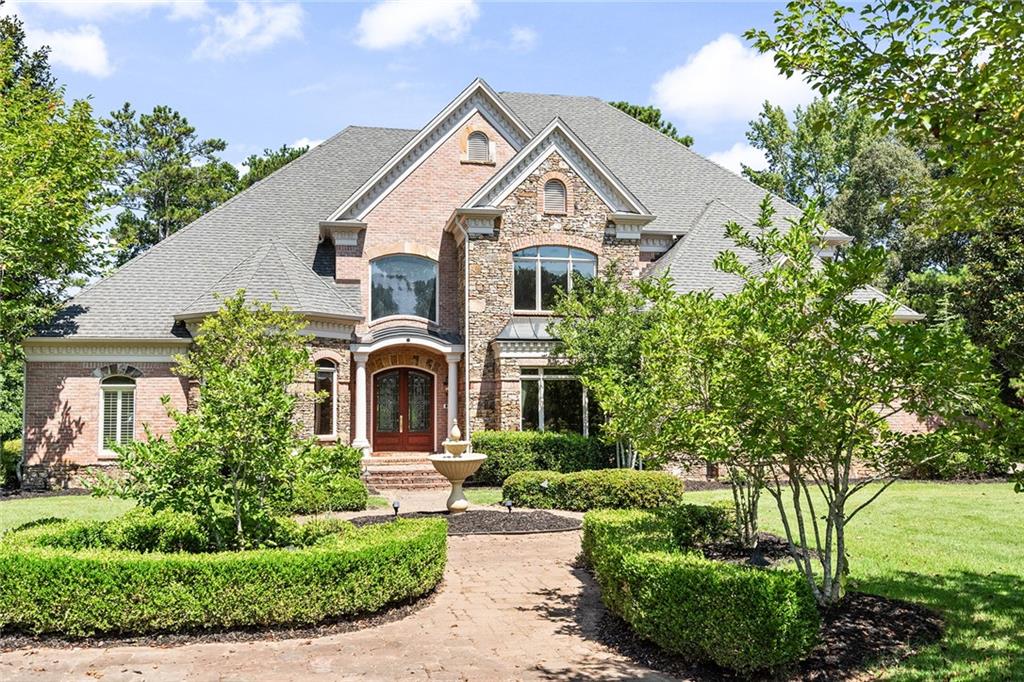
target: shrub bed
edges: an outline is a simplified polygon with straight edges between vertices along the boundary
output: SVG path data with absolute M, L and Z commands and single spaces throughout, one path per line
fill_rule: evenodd
M 360 480 L 362 454 L 360 450 L 344 445 L 325 447 L 314 445 L 300 455 L 297 465 L 297 472 L 292 484 L 288 512 L 296 514 L 312 514 L 339 511 L 356 511 L 366 509 L 368 494 L 365 484 Z
M 692 660 L 707 661 L 744 673 L 781 667 L 804 658 L 816 644 L 819 630 L 819 615 L 809 588 L 798 573 L 782 570 L 762 570 L 705 559 L 698 553 L 679 550 L 670 513 L 634 510 L 589 512 L 584 519 L 583 551 L 594 570 L 606 605 L 630 624 L 637 633 L 664 648 Z
M 517 472 L 531 470 L 550 470 L 564 473 L 592 469 L 601 469 L 610 467 L 614 464 L 615 448 L 603 443 L 597 438 L 571 433 L 528 431 L 477 431 L 471 435 L 473 449 L 488 456 L 472 479 L 472 483 L 484 485 L 502 485 L 506 478 Z
M 558 509 L 578 511 L 607 508 L 618 509 L 647 509 L 675 505 L 684 490 L 684 482 L 665 472 L 624 469 L 603 469 L 564 474 L 554 471 L 525 471 L 510 475 L 503 487 L 503 496 L 517 506 L 544 509 Z
M 344 522 L 317 522 L 303 526 L 283 525 L 298 546 L 233 552 L 197 553 L 138 552 L 98 547 L 109 541 L 107 527 L 63 521 L 37 523 L 6 535 L 0 545 L 0 629 L 82 636 L 104 633 L 135 634 L 184 630 L 313 623 L 377 611 L 388 604 L 427 593 L 441 580 L 446 562 L 446 522 L 441 519 L 405 520 L 359 530 Z

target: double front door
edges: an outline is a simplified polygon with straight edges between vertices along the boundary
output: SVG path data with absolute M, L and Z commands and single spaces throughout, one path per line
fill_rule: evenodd
M 373 450 L 378 451 L 411 451 L 432 452 L 434 448 L 434 379 L 432 375 L 415 369 L 397 368 L 380 372 L 374 375 L 373 384 L 374 395 L 373 402 Z

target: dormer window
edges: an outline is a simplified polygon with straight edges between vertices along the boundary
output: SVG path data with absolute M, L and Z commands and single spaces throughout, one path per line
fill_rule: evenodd
M 543 208 L 545 214 L 551 214 L 562 215 L 566 214 L 566 186 L 562 181 L 555 179 L 551 179 L 546 182 L 544 186 Z
M 478 131 L 474 131 L 468 136 L 467 143 L 467 160 L 471 162 L 482 163 L 487 163 L 491 161 L 490 141 L 488 137 L 484 132 Z

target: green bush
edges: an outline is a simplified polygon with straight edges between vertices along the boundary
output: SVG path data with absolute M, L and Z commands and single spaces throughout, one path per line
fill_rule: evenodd
M 675 546 L 683 549 L 696 548 L 725 540 L 735 535 L 735 523 L 731 503 L 720 503 L 711 505 L 691 504 L 682 504 L 669 509 L 665 515 L 673 536 Z
M 549 470 L 565 472 L 608 468 L 614 464 L 615 449 L 596 438 L 570 433 L 527 431 L 477 431 L 471 435 L 473 449 L 488 456 L 472 479 L 473 483 L 484 485 L 501 485 L 507 477 L 519 471 L 534 470 Z
M 183 630 L 312 623 L 376 611 L 391 603 L 424 594 L 435 587 L 442 577 L 446 560 L 446 522 L 441 519 L 402 520 L 354 530 L 349 524 L 337 524 L 337 533 L 322 525 L 309 529 L 313 544 L 306 547 L 208 553 L 142 553 L 105 549 L 68 550 L 38 544 L 38 529 L 46 524 L 11 533 L 0 542 L 0 630 L 87 636 L 99 633 L 129 634 Z M 36 529 L 35 541 L 25 537 Z
M 296 463 L 296 474 L 292 484 L 291 496 L 287 510 L 291 513 L 308 514 L 338 511 L 354 511 L 366 509 L 368 494 L 365 486 L 360 479 L 362 460 L 362 451 L 343 444 L 332 447 L 311 445 L 298 455 Z
M 816 643 L 819 629 L 819 615 L 807 582 L 795 572 L 783 570 L 763 570 L 705 559 L 697 553 L 680 551 L 676 545 L 670 514 L 662 511 L 605 510 L 586 513 L 584 520 L 583 554 L 594 569 L 606 606 L 627 621 L 637 633 L 665 649 L 693 660 L 708 661 L 744 673 L 781 667 L 805 657 Z
M 646 509 L 675 505 L 684 490 L 683 482 L 670 474 L 656 471 L 640 471 L 628 469 L 603 469 L 562 474 L 554 471 L 525 471 L 510 475 L 503 487 L 503 496 L 518 506 L 542 509 L 559 509 L 579 511 L 606 508 L 635 508 Z
M 2 441 L 0 449 L 0 486 L 7 488 L 16 488 L 18 485 L 17 472 L 17 467 L 20 461 L 22 453 L 22 441 L 18 439 Z

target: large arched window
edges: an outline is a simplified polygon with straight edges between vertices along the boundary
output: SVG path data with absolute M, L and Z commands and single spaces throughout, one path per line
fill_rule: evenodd
M 378 258 L 371 263 L 371 319 L 374 320 L 393 315 L 405 315 L 418 317 L 437 322 L 437 263 L 430 259 L 414 255 L 402 254 Z
M 544 199 L 543 201 L 544 213 L 549 214 L 565 214 L 567 203 L 566 199 L 567 193 L 565 184 L 561 181 L 556 179 L 551 179 L 546 182 L 544 186 Z
M 487 135 L 480 131 L 474 131 L 468 136 L 467 143 L 467 157 L 468 161 L 485 163 L 490 161 L 490 141 Z
M 108 455 L 113 454 L 114 445 L 132 442 L 134 435 L 135 411 L 135 380 L 125 376 L 112 376 L 101 380 L 100 422 L 101 428 L 101 451 Z
M 337 366 L 330 360 L 323 359 L 316 362 L 314 389 L 323 399 L 316 403 L 314 414 L 314 436 L 336 436 L 337 392 Z
M 595 276 L 597 260 L 595 255 L 584 250 L 561 246 L 542 246 L 524 249 L 513 253 L 514 273 L 514 309 L 524 311 L 549 311 L 554 307 L 559 289 L 563 292 L 571 290 L 573 273 L 589 279 Z

